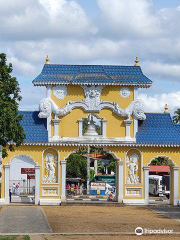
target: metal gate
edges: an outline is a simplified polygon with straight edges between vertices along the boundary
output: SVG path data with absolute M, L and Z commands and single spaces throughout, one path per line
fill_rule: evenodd
M 35 200 L 35 181 L 34 179 L 30 179 L 24 180 L 20 179 L 22 180 L 10 180 L 10 190 L 9 188 L 10 194 L 10 202 L 13 203 L 31 203 L 33 204 Z

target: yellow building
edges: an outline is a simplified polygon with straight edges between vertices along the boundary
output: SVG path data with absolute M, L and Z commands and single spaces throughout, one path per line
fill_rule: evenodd
M 26 161 L 33 162 L 35 169 L 35 204 L 59 204 L 66 200 L 66 158 L 77 149 L 81 146 L 91 146 L 102 147 L 116 158 L 116 201 L 120 203 L 133 204 L 148 204 L 149 200 L 149 165 L 154 158 L 161 156 L 168 159 L 171 170 L 171 204 L 178 205 L 180 197 L 179 171 L 180 159 L 180 133 L 179 126 L 173 124 L 167 108 L 164 113 L 145 113 L 143 100 L 138 99 L 138 88 L 147 88 L 152 85 L 152 81 L 147 78 L 142 72 L 137 59 L 134 66 L 81 65 L 72 65 L 50 64 L 47 56 L 46 62 L 41 73 L 34 79 L 33 84 L 36 86 L 42 86 L 46 87 L 47 91 L 46 97 L 40 101 L 39 108 L 39 112 L 21 112 L 24 116 L 22 123 L 25 131 L 26 137 L 24 144 L 16 149 L 15 152 L 8 152 L 8 157 L 3 160 L 2 166 L 1 203 L 9 204 L 9 178 L 11 170 L 11 164 L 14 159 L 22 158 Z M 96 116 L 101 123 L 101 135 L 83 134 L 83 119 L 92 116 Z

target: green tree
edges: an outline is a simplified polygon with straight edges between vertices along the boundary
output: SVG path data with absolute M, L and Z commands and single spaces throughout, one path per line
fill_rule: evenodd
M 168 161 L 164 158 L 158 157 L 159 158 L 154 158 L 156 159 L 152 160 L 150 165 L 157 165 L 161 166 L 162 165 L 166 165 L 167 166 L 168 165 Z
M 111 161 L 108 166 L 108 170 L 111 171 L 115 172 L 116 168 L 116 165 L 115 160 L 113 161 Z
M 90 181 L 92 181 L 95 174 L 95 170 L 91 169 L 90 170 Z
M 6 54 L 2 53 L 0 55 L 0 144 L 2 151 L 2 156 L 3 158 L 7 156 L 7 152 L 6 148 L 9 148 L 10 151 L 14 151 L 14 145 L 17 147 L 21 145 L 23 142 L 25 138 L 25 136 L 23 128 L 20 123 L 23 117 L 22 115 L 18 113 L 19 100 L 20 101 L 21 100 L 19 84 L 16 78 L 11 76 L 12 70 L 13 72 L 12 64 L 7 64 Z
M 86 180 L 87 176 L 87 159 L 81 155 L 77 153 L 73 153 L 75 154 L 71 154 L 67 159 L 67 177 L 70 178 L 80 178 Z
M 173 122 L 176 123 L 180 123 L 180 108 L 178 108 L 174 113 L 175 115 L 173 117 Z

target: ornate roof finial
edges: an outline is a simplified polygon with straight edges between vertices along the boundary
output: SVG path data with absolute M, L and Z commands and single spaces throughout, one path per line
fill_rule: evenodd
M 133 66 L 139 66 L 139 61 L 137 56 L 135 60 L 135 65 Z
M 164 113 L 168 113 L 168 106 L 169 105 L 165 104 Z
M 48 55 L 47 55 L 45 64 L 50 64 Z

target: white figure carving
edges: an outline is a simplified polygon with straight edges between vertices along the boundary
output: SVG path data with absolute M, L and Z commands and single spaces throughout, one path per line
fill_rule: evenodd
M 45 169 L 47 170 L 48 174 L 46 175 L 45 176 L 43 180 L 44 183 L 54 183 L 58 182 L 56 180 L 55 172 L 55 168 L 57 164 L 57 160 L 54 156 L 53 154 L 49 153 L 48 153 L 45 158 Z
M 137 154 L 135 153 L 131 155 L 129 160 L 129 157 L 127 157 L 126 162 L 127 167 L 129 168 L 128 173 L 127 183 L 130 184 L 130 183 L 133 184 L 139 183 L 139 177 L 136 175 L 134 174 L 137 173 L 138 167 L 138 162 L 139 158 Z
M 66 86 L 60 85 L 61 86 L 57 86 L 53 87 L 53 95 L 55 96 L 59 99 L 64 99 L 67 94 L 67 90 Z
M 103 88 L 103 86 L 85 86 L 83 87 L 85 95 L 86 98 L 83 100 L 92 111 L 92 109 L 96 110 L 99 105 L 102 101 L 100 98 L 101 92 Z
M 130 92 L 129 88 L 125 87 L 124 87 L 120 89 L 120 95 L 125 98 L 130 96 Z
M 132 111 L 135 118 L 139 120 L 144 120 L 146 119 L 146 115 L 144 114 L 145 110 L 145 105 L 143 101 L 139 99 L 138 100 L 138 101 L 135 100 L 134 102 L 133 109 Z
M 52 105 L 50 100 L 49 98 L 45 98 L 41 100 L 39 106 L 39 112 L 40 110 L 39 117 L 42 118 L 47 118 L 50 114 L 52 110 L 51 109 L 51 105 Z

